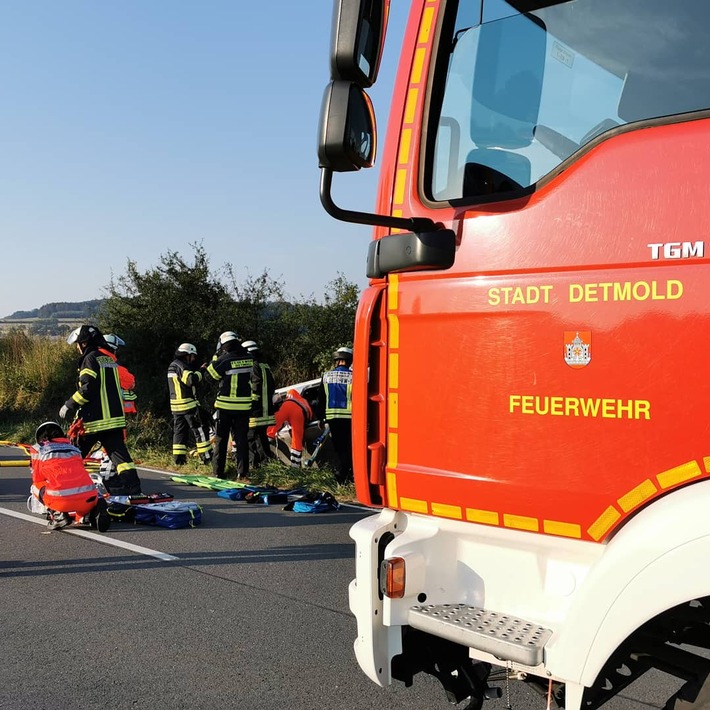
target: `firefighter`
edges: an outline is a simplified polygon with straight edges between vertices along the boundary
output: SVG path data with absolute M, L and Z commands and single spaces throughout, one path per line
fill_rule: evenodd
M 197 356 L 197 349 L 192 343 L 183 343 L 178 346 L 167 372 L 171 411 L 173 415 L 173 443 L 172 452 L 176 466 L 186 464 L 190 431 L 194 437 L 198 455 L 204 464 L 210 463 L 212 455 L 209 435 L 200 417 L 197 388 L 203 381 L 203 373 L 194 367 Z
M 215 403 L 215 432 L 212 469 L 215 476 L 223 479 L 230 432 L 236 448 L 237 478 L 247 477 L 249 469 L 248 432 L 252 405 L 251 390 L 251 378 L 255 359 L 241 346 L 239 337 L 232 331 L 226 331 L 220 335 L 218 346 L 220 354 L 208 364 L 204 371 L 214 380 L 218 382 L 218 392 Z
M 352 373 L 351 368 L 353 356 L 353 350 L 348 347 L 341 347 L 333 353 L 334 368 L 324 373 L 321 380 L 317 408 L 319 419 L 328 423 L 338 463 L 337 479 L 339 483 L 344 484 L 351 480 L 353 475 L 352 468 Z
M 117 355 L 118 348 L 125 346 L 125 342 L 118 336 L 114 334 L 106 334 L 105 339 L 108 346 L 107 354 L 111 355 L 116 361 L 118 365 L 119 379 L 121 385 L 124 408 L 125 415 L 135 416 L 137 413 L 137 405 L 136 407 L 137 396 L 134 390 L 135 384 L 135 377 L 125 366 L 118 364 Z
M 269 438 L 276 439 L 279 431 L 285 424 L 289 424 L 291 431 L 290 454 L 290 466 L 300 468 L 302 461 L 303 442 L 306 425 L 313 419 L 313 411 L 308 401 L 302 397 L 296 389 L 290 389 L 287 393 L 287 397 L 281 405 L 275 415 L 275 425 L 268 427 L 267 434 Z
M 259 347 L 254 340 L 243 341 L 242 346 L 254 359 L 254 366 L 251 378 L 252 408 L 249 424 L 248 440 L 249 444 L 249 462 L 250 468 L 256 468 L 263 462 L 272 456 L 267 433 L 267 428 L 275 423 L 275 408 L 273 400 L 275 391 L 275 384 L 273 374 L 269 365 L 263 358 Z
M 99 496 L 95 485 L 84 467 L 81 453 L 79 449 L 71 445 L 60 425 L 55 422 L 45 422 L 37 428 L 35 436 L 39 448 L 37 453 L 32 455 L 31 469 L 32 477 L 32 493 L 47 509 L 50 529 L 59 529 L 68 525 L 72 522 L 71 512 L 80 521 L 87 517 L 92 527 L 104 532 L 109 528 L 110 520 L 105 500 Z
M 113 495 L 132 495 L 140 493 L 140 481 L 133 461 L 124 441 L 126 423 L 117 364 L 115 359 L 104 353 L 108 346 L 100 330 L 94 326 L 85 324 L 73 331 L 67 339 L 67 343 L 75 346 L 80 355 L 77 389 L 61 408 L 59 415 L 62 420 L 74 414 L 81 420 L 81 434 L 78 441 L 82 456 L 86 457 L 95 445 L 100 442 L 115 467 L 115 473 L 107 477 L 104 482 L 108 492 Z

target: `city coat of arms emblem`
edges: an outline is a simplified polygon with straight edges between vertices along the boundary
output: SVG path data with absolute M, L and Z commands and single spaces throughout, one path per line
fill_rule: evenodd
M 587 366 L 591 360 L 591 331 L 564 331 L 564 360 L 571 368 L 581 368 Z

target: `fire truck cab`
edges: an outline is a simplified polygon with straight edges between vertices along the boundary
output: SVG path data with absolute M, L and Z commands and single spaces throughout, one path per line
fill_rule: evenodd
M 389 4 L 386 0 L 335 0 L 330 83 L 324 96 L 319 143 L 322 204 L 337 219 L 375 226 L 367 260 L 369 281 L 357 314 L 353 369 L 353 436 L 357 498 L 381 511 L 353 526 L 357 574 L 350 587 L 350 606 L 359 627 L 354 651 L 364 672 L 380 686 L 424 672 L 437 676 L 451 701 L 474 709 L 498 694 L 500 678 L 523 680 L 566 710 L 600 707 L 652 667 L 680 679 L 665 708 L 710 708 L 710 582 L 710 381 L 704 348 L 710 341 L 710 42 L 710 4 L 697 0 L 413 0 L 404 38 L 382 157 L 378 202 L 372 214 L 342 208 L 331 199 L 332 174 L 372 167 L 378 147 L 374 111 L 366 91 L 376 80 L 385 39 Z

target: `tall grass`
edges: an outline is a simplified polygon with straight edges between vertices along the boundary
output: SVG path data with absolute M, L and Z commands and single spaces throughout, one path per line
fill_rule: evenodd
M 22 420 L 39 420 L 56 419 L 59 408 L 74 390 L 76 373 L 75 355 L 72 349 L 60 339 L 30 335 L 20 331 L 11 331 L 0 335 L 0 427 Z

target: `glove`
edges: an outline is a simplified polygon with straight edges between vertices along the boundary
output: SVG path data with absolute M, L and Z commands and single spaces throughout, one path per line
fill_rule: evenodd
M 70 411 L 66 404 L 61 407 L 61 408 L 59 412 L 59 416 L 62 420 L 66 419 Z

